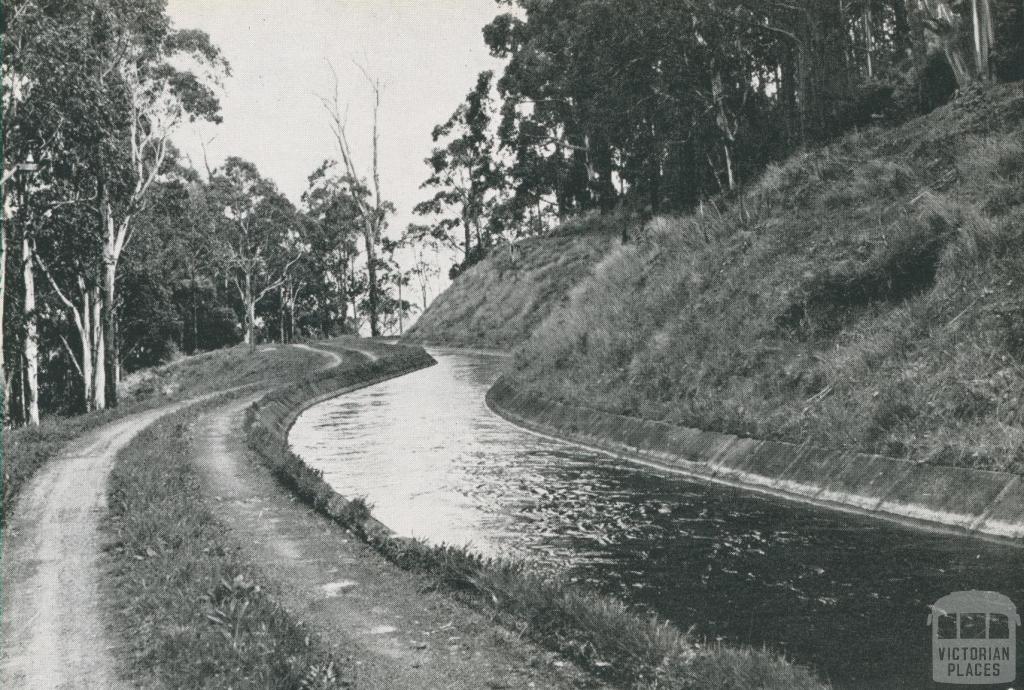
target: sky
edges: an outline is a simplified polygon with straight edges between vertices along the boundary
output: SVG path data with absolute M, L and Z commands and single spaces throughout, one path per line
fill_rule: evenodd
M 398 207 L 388 234 L 396 238 L 408 223 L 417 221 L 411 208 L 432 193 L 418 188 L 430 172 L 422 160 L 431 153 L 431 128 L 445 121 L 474 85 L 477 73 L 485 69 L 501 70 L 501 62 L 490 57 L 480 29 L 502 10 L 493 0 L 168 0 L 168 13 L 177 28 L 204 29 L 231 64 L 232 75 L 224 83 L 221 98 L 223 123 L 219 125 L 185 125 L 174 139 L 199 170 L 204 169 L 203 142 L 212 168 L 232 154 L 250 160 L 297 205 L 309 175 L 325 159 L 339 157 L 319 96 L 330 94 L 333 85 L 328 60 L 338 71 L 341 103 L 349 106 L 350 140 L 357 163 L 369 174 L 371 157 L 372 92 L 354 60 L 384 83 L 380 116 L 380 164 L 383 195 Z

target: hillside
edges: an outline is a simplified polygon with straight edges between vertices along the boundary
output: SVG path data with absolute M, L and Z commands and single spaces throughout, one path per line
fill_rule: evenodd
M 893 129 L 877 128 L 856 132 L 827 147 L 797 155 L 769 169 L 737 198 L 708 204 L 691 216 L 655 219 L 637 243 L 594 247 L 605 256 L 572 288 L 543 271 L 500 284 L 497 256 L 460 278 L 443 297 L 443 307 L 424 316 L 421 328 L 439 341 L 498 346 L 522 341 L 509 371 L 516 382 L 553 397 L 616 412 L 756 437 L 812 442 L 941 463 L 1024 471 L 1024 104 L 1020 83 L 967 92 L 942 109 Z M 498 314 L 516 313 L 525 302 L 534 316 L 550 311 L 527 343 L 528 320 L 503 324 Z M 554 263 L 563 250 L 555 240 L 538 240 L 530 250 Z M 553 296 L 558 305 L 539 305 L 545 295 Z
M 509 349 L 525 341 L 550 313 L 567 299 L 569 290 L 583 280 L 594 266 L 616 243 L 621 231 L 611 219 L 592 218 L 566 223 L 553 237 L 528 239 L 517 244 L 513 256 L 504 248 L 497 248 L 483 261 L 473 266 L 457 278 L 449 288 L 434 301 L 404 337 L 407 341 L 470 347 Z

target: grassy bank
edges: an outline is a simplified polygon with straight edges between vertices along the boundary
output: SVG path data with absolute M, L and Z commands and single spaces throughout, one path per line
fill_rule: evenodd
M 932 463 L 1024 472 L 1024 101 L 1019 83 L 968 91 L 936 112 L 893 129 L 867 129 L 769 168 L 760 180 L 730 198 L 714 200 L 690 216 L 654 219 L 637 241 L 611 249 L 523 344 L 508 371 L 515 384 L 553 398 L 617 413 L 746 436 L 860 450 Z M 477 312 L 494 312 L 490 305 L 465 312 L 461 331 L 473 333 Z M 452 296 L 478 289 L 469 273 L 454 285 Z M 430 329 L 428 311 L 420 328 Z
M 270 596 L 257 569 L 229 542 L 203 494 L 199 476 L 190 463 L 193 447 L 192 430 L 200 410 L 190 407 L 147 428 L 120 453 L 111 478 L 109 497 L 112 519 L 106 524 L 110 545 L 105 556 L 111 576 L 106 582 L 107 601 L 111 603 L 116 631 L 132 631 L 121 638 L 126 648 L 131 677 L 141 685 L 159 687 L 254 687 L 321 688 L 348 687 L 349 670 L 335 662 L 315 635 L 294 621 Z
M 121 405 L 117 408 L 70 417 L 45 417 L 40 426 L 3 430 L 2 472 L 3 476 L 2 508 L 0 512 L 0 525 L 8 514 L 20 490 L 37 471 L 83 434 L 126 415 L 159 406 L 166 403 L 240 386 L 260 383 L 271 384 L 294 381 L 301 378 L 308 372 L 311 363 L 321 364 L 321 355 L 290 347 L 262 346 L 254 353 L 250 353 L 246 345 L 239 346 L 186 358 L 167 365 L 134 373 L 123 381 Z M 340 346 L 345 340 L 331 341 L 330 346 Z
M 615 249 L 576 290 L 568 307 L 553 313 L 515 360 L 516 381 L 563 399 L 586 401 L 605 410 L 761 438 L 803 441 L 946 464 L 1015 471 L 1024 471 L 1024 134 L 1024 101 L 1017 83 L 964 94 L 950 105 L 894 130 L 867 130 L 779 165 L 726 207 L 707 206 L 704 214 L 655 221 L 641 242 Z
M 252 452 L 282 482 L 313 507 L 372 544 L 382 554 L 401 568 L 427 575 L 438 587 L 452 593 L 467 605 L 492 613 L 510 629 L 519 630 L 535 643 L 567 656 L 596 676 L 626 687 L 713 688 L 819 688 L 821 683 L 809 672 L 770 653 L 716 646 L 702 646 L 665 621 L 631 611 L 618 601 L 534 572 L 522 564 L 481 558 L 464 549 L 433 547 L 419 541 L 397 538 L 371 517 L 369 507 L 359 499 L 349 501 L 336 494 L 318 473 L 289 451 L 284 433 L 291 413 L 303 400 L 323 392 L 320 384 L 314 389 L 294 386 L 271 394 L 252 409 L 248 419 L 247 443 Z M 388 357 L 337 373 L 334 384 L 339 387 L 357 385 L 357 379 L 372 380 L 421 364 L 417 353 L 396 349 Z
M 486 260 L 472 267 L 431 303 L 427 311 L 403 337 L 405 341 L 443 344 L 452 346 L 509 349 L 527 339 L 533 331 L 588 273 L 593 265 L 613 246 L 620 235 L 622 218 L 595 218 L 568 223 L 552 238 L 525 240 L 516 245 L 516 254 L 511 256 L 505 248 L 496 249 Z

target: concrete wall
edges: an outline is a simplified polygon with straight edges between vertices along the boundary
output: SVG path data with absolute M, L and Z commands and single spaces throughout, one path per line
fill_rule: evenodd
M 888 457 L 772 441 L 762 441 L 617 415 L 582 407 L 567 405 L 521 390 L 502 377 L 487 394 L 489 408 L 510 421 L 537 432 L 580 443 L 684 475 L 752 489 L 803 502 L 866 513 L 919 525 L 941 526 L 954 531 L 1015 541 L 1024 540 L 1024 483 L 1019 475 L 909 462 Z
M 288 432 L 301 412 L 322 401 L 430 366 L 436 363 L 427 353 L 418 347 L 393 346 L 377 360 L 354 363 L 347 361 L 325 372 L 311 376 L 299 382 L 273 391 L 251 406 L 247 420 L 246 442 L 250 449 L 278 479 L 321 513 L 359 534 L 370 543 L 378 546 L 409 541 L 397 538 L 388 527 L 371 516 L 367 516 L 354 523 L 351 502 L 333 490 L 323 479 L 321 473 L 311 468 L 289 449 Z

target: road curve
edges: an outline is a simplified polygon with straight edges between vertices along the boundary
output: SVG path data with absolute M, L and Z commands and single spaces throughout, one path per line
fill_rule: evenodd
M 327 357 L 332 361 L 324 367 L 324 369 L 339 366 L 342 362 L 342 357 L 338 354 L 329 350 L 311 346 L 306 344 L 293 344 L 293 347 L 304 350 L 317 353 Z
M 108 637 L 100 605 L 102 572 L 99 563 L 103 546 L 100 525 L 107 513 L 107 482 L 117 454 L 142 430 L 165 415 L 218 394 L 214 393 L 127 416 L 84 434 L 36 474 L 20 494 L 17 506 L 3 530 L 0 557 L 0 688 L 38 689 L 75 688 L 125 688 L 114 644 Z M 331 351 L 305 345 L 295 345 L 330 359 L 325 368 L 341 364 L 342 357 Z
M 102 546 L 99 522 L 106 516 L 107 480 L 117 453 L 147 425 L 191 402 L 185 401 L 128 416 L 85 434 L 44 468 L 27 484 L 3 533 L 2 576 L 2 621 L 0 627 L 0 688 L 122 688 L 112 643 L 107 639 L 105 622 L 99 608 L 101 574 L 99 564 Z

